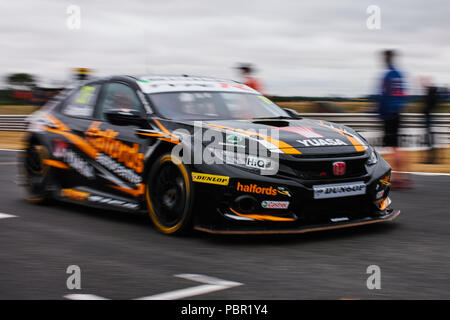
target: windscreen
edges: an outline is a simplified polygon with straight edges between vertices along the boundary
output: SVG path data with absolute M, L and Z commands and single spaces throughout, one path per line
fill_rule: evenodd
M 224 92 L 172 92 L 168 93 L 156 93 L 148 95 L 155 109 L 165 118 L 177 120 L 196 120 L 219 119 L 244 119 L 267 118 L 290 117 L 287 113 L 267 98 L 261 95 L 250 94 L 246 93 Z

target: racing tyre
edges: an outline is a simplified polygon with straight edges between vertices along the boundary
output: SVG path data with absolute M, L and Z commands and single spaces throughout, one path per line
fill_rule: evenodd
M 147 180 L 145 196 L 150 217 L 152 221 L 159 231 L 165 234 L 184 234 L 191 230 L 192 224 L 193 191 L 189 168 L 182 163 L 181 159 L 168 153 L 162 155 L 153 163 Z
M 49 166 L 43 162 L 44 160 L 49 158 L 49 151 L 44 145 L 30 145 L 25 151 L 22 167 L 24 180 L 25 196 L 26 200 L 33 203 L 41 203 L 48 202 L 48 197 L 45 191 L 50 179 L 49 174 Z

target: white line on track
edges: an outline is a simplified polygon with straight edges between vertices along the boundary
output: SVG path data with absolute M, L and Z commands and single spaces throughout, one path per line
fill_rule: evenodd
M 396 171 L 392 171 L 395 173 L 405 173 L 414 175 L 431 176 L 450 176 L 450 173 L 442 173 L 424 172 L 414 172 Z
M 212 277 L 196 274 L 180 274 L 174 276 L 206 284 L 197 286 L 173 291 L 146 297 L 139 298 L 136 300 L 172 300 L 181 299 L 194 296 L 222 290 L 242 285 L 242 283 L 224 280 Z
M 23 152 L 23 150 L 17 149 L 0 149 L 0 151 L 4 151 L 19 152 Z
M 110 300 L 108 299 L 98 296 L 90 294 L 68 294 L 70 295 L 65 295 L 64 297 L 71 300 Z
M 18 216 L 2 213 L 0 213 L 0 219 L 9 218 L 13 218 Z
M 196 282 L 205 283 L 201 285 L 154 295 L 134 299 L 137 300 L 172 300 L 181 299 L 227 289 L 242 285 L 242 283 L 224 280 L 217 278 L 196 274 L 179 274 L 174 276 Z M 100 296 L 89 294 L 70 294 L 63 297 L 72 300 L 108 300 L 108 299 Z

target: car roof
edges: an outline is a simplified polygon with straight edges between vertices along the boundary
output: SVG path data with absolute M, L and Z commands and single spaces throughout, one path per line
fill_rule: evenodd
M 141 89 L 145 93 L 179 92 L 194 91 L 207 91 L 230 92 L 237 92 L 255 94 L 262 94 L 257 91 L 243 84 L 233 80 L 224 79 L 200 76 L 176 75 L 152 75 L 148 76 L 144 76 L 134 77 Z

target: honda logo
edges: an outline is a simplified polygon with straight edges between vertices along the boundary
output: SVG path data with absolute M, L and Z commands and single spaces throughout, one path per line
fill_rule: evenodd
M 346 163 L 341 161 L 339 162 L 334 162 L 333 165 L 333 171 L 334 175 L 339 176 L 341 176 L 345 174 L 346 172 Z

